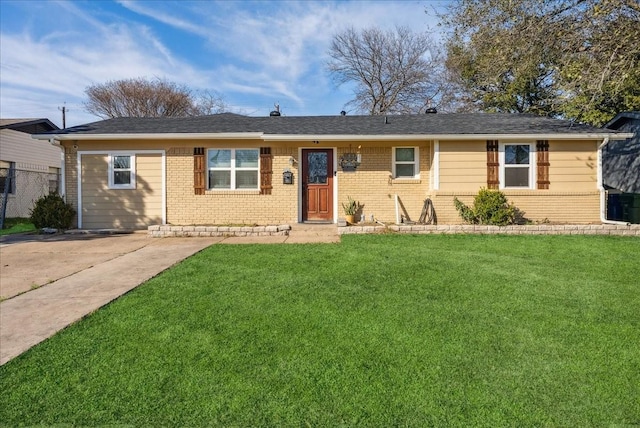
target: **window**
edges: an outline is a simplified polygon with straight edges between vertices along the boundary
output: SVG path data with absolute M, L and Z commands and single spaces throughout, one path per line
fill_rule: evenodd
M 15 166 L 14 162 L 2 162 L 3 167 L 0 170 L 0 195 L 3 195 L 6 190 L 8 194 L 15 194 Z M 9 177 L 10 173 L 13 176 Z M 8 167 L 4 167 L 5 164 Z
M 418 161 L 419 155 L 417 147 L 397 147 L 393 149 L 393 174 L 394 178 L 419 178 L 419 168 Z
M 135 156 L 127 154 L 111 154 L 109 157 L 109 188 L 116 189 L 135 189 Z
M 533 188 L 534 165 L 533 160 L 534 147 L 530 144 L 501 144 L 500 161 L 501 166 L 500 173 L 500 178 L 501 188 Z
M 208 189 L 221 189 L 240 190 L 247 189 L 258 190 L 259 160 L 259 149 L 210 149 L 208 152 Z

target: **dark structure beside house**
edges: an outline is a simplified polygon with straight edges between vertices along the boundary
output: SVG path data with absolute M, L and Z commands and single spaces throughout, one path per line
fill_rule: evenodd
M 640 224 L 640 111 L 618 113 L 605 127 L 613 130 L 634 133 L 633 137 L 625 140 L 611 141 L 603 148 L 603 181 L 608 194 L 607 207 L 609 219 L 614 220 L 626 221 L 633 223 Z

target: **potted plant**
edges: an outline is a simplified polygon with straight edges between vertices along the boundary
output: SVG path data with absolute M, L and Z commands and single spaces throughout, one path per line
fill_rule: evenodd
M 348 224 L 354 224 L 355 222 L 354 218 L 356 213 L 360 207 L 359 203 L 349 196 L 347 203 L 341 203 L 344 210 L 345 215 L 345 219 Z

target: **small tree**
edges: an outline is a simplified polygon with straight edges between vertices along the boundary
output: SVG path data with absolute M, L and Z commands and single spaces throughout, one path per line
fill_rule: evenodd
M 31 221 L 37 229 L 48 228 L 52 228 L 60 230 L 65 230 L 70 228 L 76 211 L 71 205 L 66 203 L 61 196 L 56 193 L 51 193 L 36 200 L 34 207 L 31 211 L 30 216 Z
M 456 197 L 454 197 L 454 205 L 463 220 L 467 223 L 471 224 L 494 225 L 508 225 L 516 222 L 518 212 L 517 208 L 508 202 L 506 196 L 500 191 L 482 188 L 475 197 L 473 207 L 468 206 L 462 202 Z

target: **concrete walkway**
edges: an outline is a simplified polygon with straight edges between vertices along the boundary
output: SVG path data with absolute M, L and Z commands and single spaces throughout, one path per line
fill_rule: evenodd
M 2 287 L 5 300 L 0 303 L 0 365 L 7 362 L 71 324 L 188 257 L 213 244 L 326 243 L 339 242 L 336 225 L 294 225 L 289 236 L 209 238 L 150 238 L 143 234 L 135 234 L 101 239 L 89 236 L 68 237 L 64 236 L 46 237 L 37 235 L 9 238 L 0 241 L 0 254 L 2 261 Z

